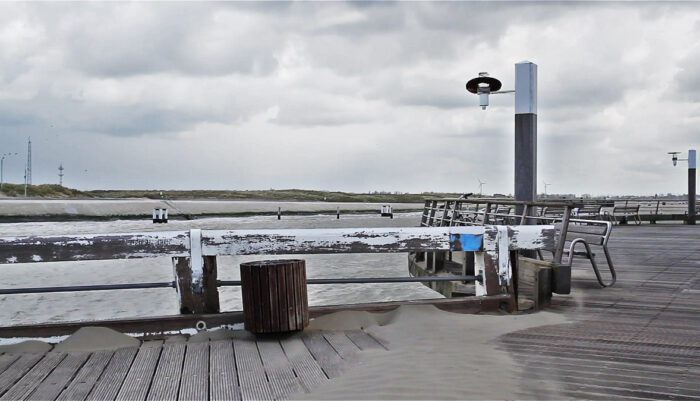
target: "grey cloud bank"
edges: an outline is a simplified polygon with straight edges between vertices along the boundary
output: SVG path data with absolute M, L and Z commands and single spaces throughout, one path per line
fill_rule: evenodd
M 504 88 L 513 88 L 513 63 L 527 59 L 539 64 L 539 187 L 551 182 L 550 192 L 607 194 L 684 192 L 686 178 L 683 168 L 673 168 L 665 152 L 700 147 L 700 76 L 695 67 L 700 59 L 700 5 L 693 3 L 409 3 L 0 3 L 0 152 L 25 152 L 26 137 L 33 137 L 34 183 L 56 182 L 59 162 L 66 168 L 65 185 L 81 188 L 245 189 L 302 187 L 311 189 L 472 192 L 478 190 L 477 178 L 487 181 L 486 192 L 513 192 L 513 101 L 510 95 L 493 96 L 488 111 L 478 109 L 477 99 L 464 91 L 464 82 L 484 70 L 503 80 Z M 5 159 L 5 180 L 22 182 L 23 156 Z

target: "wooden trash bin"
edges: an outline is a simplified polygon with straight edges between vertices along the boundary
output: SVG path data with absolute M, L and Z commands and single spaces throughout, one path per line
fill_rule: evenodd
M 309 324 L 308 303 L 306 285 L 306 279 L 305 260 L 270 260 L 247 262 L 240 265 L 244 319 L 244 326 L 246 330 L 256 333 L 266 333 L 285 332 L 301 330 Z

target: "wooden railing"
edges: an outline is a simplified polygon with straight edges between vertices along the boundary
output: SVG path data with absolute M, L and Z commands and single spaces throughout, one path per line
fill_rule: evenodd
M 386 253 L 440 251 L 474 251 L 477 268 L 474 278 L 477 295 L 492 295 L 503 293 L 504 287 L 511 284 L 510 250 L 553 250 L 555 245 L 555 228 L 549 225 L 527 226 L 487 226 L 391 228 L 262 230 L 201 230 L 108 234 L 88 234 L 57 236 L 0 237 L 0 264 L 68 261 L 171 257 L 173 263 L 174 281 L 170 283 L 110 284 L 102 286 L 27 288 L 0 289 L 0 294 L 133 288 L 176 287 L 181 313 L 219 313 L 218 286 L 235 283 L 218 281 L 216 256 L 224 255 L 340 254 L 349 253 Z M 372 279 L 339 279 L 334 282 L 371 282 Z M 418 278 L 397 278 L 397 281 L 420 281 Z M 387 282 L 389 278 L 377 278 L 374 282 Z M 333 283 L 333 279 L 322 279 L 319 283 Z

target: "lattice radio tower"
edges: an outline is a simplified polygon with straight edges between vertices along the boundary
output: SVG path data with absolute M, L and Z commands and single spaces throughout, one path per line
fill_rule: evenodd
M 32 175 L 31 168 L 32 170 L 31 149 L 31 140 L 32 139 L 28 138 L 28 146 L 27 161 L 25 171 L 25 182 L 24 195 L 26 198 L 27 194 L 27 190 L 29 185 L 31 185 L 32 181 Z
M 62 182 L 64 174 L 64 172 L 63 174 L 64 169 L 61 163 L 58 169 L 59 171 L 59 185 L 62 186 Z

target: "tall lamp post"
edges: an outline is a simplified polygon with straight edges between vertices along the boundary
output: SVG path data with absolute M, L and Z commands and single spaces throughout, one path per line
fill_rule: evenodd
M 489 94 L 515 93 L 515 161 L 514 192 L 516 201 L 531 202 L 536 200 L 537 177 L 537 65 L 528 61 L 515 63 L 515 90 L 500 90 L 502 85 L 498 79 L 491 77 L 485 72 L 479 73 L 478 77 L 469 80 L 466 84 L 467 91 L 479 96 L 480 105 L 484 111 L 489 104 Z M 499 271 L 499 281 L 502 286 L 510 283 L 510 271 L 505 272 Z M 535 257 L 534 252 L 522 251 L 521 254 L 528 257 Z M 522 214 L 524 207 L 519 205 L 516 209 L 516 214 Z M 477 295 L 484 290 L 477 283 L 476 289 Z M 531 220 L 524 223 L 535 224 Z
M 3 182 L 4 184 L 3 176 L 4 178 L 4 159 L 8 156 L 16 155 L 19 153 L 5 153 L 0 156 L 0 190 L 2 190 Z
M 697 217 L 696 212 L 696 150 L 690 149 L 688 152 L 688 159 L 679 159 L 677 155 L 681 152 L 667 152 L 672 155 L 673 166 L 675 167 L 678 161 L 688 161 L 688 214 L 687 223 L 695 226 Z
M 480 73 L 478 77 L 469 80 L 466 85 L 467 91 L 479 95 L 480 105 L 484 111 L 488 105 L 488 96 L 492 94 L 515 93 L 515 174 L 514 178 L 515 196 L 515 201 L 523 201 L 532 202 L 536 200 L 537 179 L 537 65 L 529 61 L 525 61 L 515 64 L 515 90 L 507 90 L 501 91 L 501 82 L 485 73 Z

